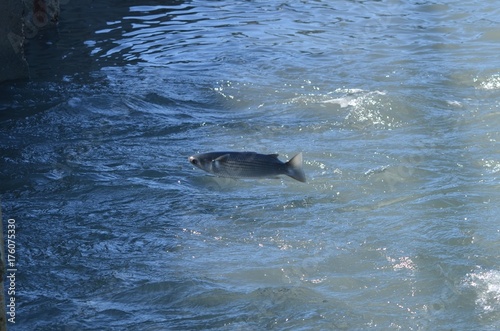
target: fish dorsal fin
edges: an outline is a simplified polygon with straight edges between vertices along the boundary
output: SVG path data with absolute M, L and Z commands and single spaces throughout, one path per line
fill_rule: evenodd
M 268 154 L 268 156 L 275 157 L 273 158 L 278 158 L 279 154 Z
M 226 162 L 229 158 L 230 155 L 229 154 L 225 154 L 223 155 L 222 155 L 213 160 L 213 161 L 220 162 Z

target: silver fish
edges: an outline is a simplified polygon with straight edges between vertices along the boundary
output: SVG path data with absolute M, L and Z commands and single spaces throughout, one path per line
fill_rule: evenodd
M 305 175 L 302 166 L 302 153 L 297 154 L 287 162 L 283 162 L 278 159 L 278 154 L 260 154 L 253 152 L 213 152 L 209 153 L 197 154 L 188 158 L 189 162 L 199 168 L 207 172 L 224 177 L 270 177 L 280 175 L 286 175 L 302 182 L 306 181 Z

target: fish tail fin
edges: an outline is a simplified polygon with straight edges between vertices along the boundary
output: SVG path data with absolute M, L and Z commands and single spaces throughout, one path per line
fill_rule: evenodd
M 301 182 L 306 182 L 306 179 L 305 174 L 302 167 L 303 160 L 302 156 L 302 152 L 300 152 L 292 158 L 287 162 L 286 161 L 287 171 L 287 175 Z

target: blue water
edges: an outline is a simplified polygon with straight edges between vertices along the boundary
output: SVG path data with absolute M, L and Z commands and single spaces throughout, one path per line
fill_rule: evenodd
M 500 11 L 495 1 L 386 1 L 324 2 L 232 1 L 64 2 L 57 32 L 41 31 L 27 42 L 27 55 L 31 68 L 31 81 L 0 85 L 0 190 L 5 234 L 8 219 L 16 220 L 16 323 L 7 325 L 13 330 L 494 330 L 500 328 L 500 145 L 500 118 L 499 23 Z M 302 150 L 308 183 L 304 184 L 287 177 L 254 180 L 215 178 L 190 165 L 186 158 L 194 153 L 221 150 L 279 153 L 283 162 Z

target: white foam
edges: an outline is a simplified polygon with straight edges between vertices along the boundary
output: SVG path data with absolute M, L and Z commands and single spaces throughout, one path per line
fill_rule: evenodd
M 481 159 L 481 165 L 488 170 L 488 172 L 492 173 L 492 174 L 500 172 L 500 162 L 498 161 L 493 160 Z
M 461 108 L 463 107 L 462 103 L 458 101 L 454 100 L 447 100 L 446 102 L 449 106 Z
M 495 74 L 482 81 L 477 88 L 487 90 L 495 90 L 500 89 L 500 74 Z M 476 81 L 478 80 L 477 78 Z
M 500 312 L 500 270 L 494 270 L 484 271 L 480 269 L 475 272 L 468 275 L 467 284 L 476 291 L 477 297 L 475 301 L 476 307 L 478 309 L 483 313 L 489 313 L 487 314 L 495 313 L 495 314 Z
M 340 98 L 329 99 L 322 102 L 324 103 L 328 103 L 337 104 L 342 108 L 344 108 L 350 106 L 357 106 L 358 102 L 358 100 L 357 98 L 347 97 L 342 97 Z

